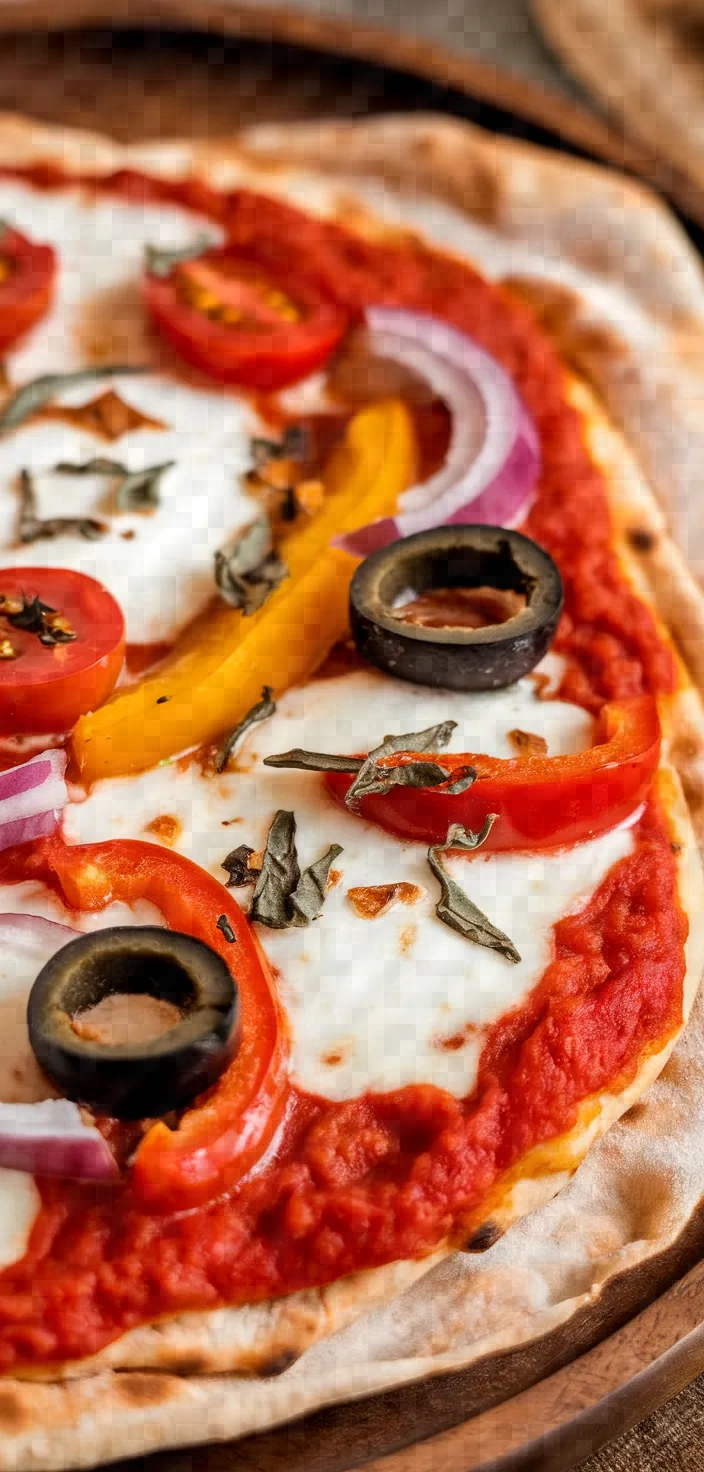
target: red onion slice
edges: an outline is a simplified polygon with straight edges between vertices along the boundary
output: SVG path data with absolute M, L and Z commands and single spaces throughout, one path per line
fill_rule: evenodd
M 40 1175 L 55 1175 L 97 1181 L 113 1180 L 117 1175 L 117 1164 L 106 1141 L 94 1125 L 85 1124 L 78 1105 L 66 1099 L 48 1099 L 34 1104 L 14 1104 L 0 1103 L 0 1167 Z
M 13 1103 L 0 1102 L 0 1167 L 33 1174 L 56 1175 L 93 1181 L 114 1179 L 117 1174 L 117 1165 L 107 1143 L 96 1127 L 86 1122 L 78 1106 L 67 1099 L 48 1098 L 37 1102 Z M 28 996 L 32 981 L 50 957 L 81 933 L 68 926 L 32 914 L 0 913 L 0 945 L 4 959 L 2 970 L 13 986 L 12 961 L 16 961 L 18 974 L 13 989 L 23 986 L 25 977 Z
M 0 773 L 0 849 L 49 835 L 58 827 L 62 811 L 67 801 L 67 791 L 64 775 L 67 761 L 66 752 L 60 748 L 41 753 L 25 763 Z
M 397 516 L 373 522 L 337 540 L 336 544 L 361 557 L 401 537 L 436 526 L 467 522 L 512 527 L 528 507 L 540 468 L 540 448 L 536 427 L 508 375 L 494 358 L 466 336 L 433 317 L 392 308 L 371 308 L 365 313 L 371 350 L 376 356 L 396 359 L 424 379 L 448 408 L 453 422 L 445 464 L 425 483 L 413 487 L 401 497 Z

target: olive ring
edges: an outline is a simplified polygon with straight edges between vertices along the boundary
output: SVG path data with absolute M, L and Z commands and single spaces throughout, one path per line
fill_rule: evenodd
M 159 1117 L 183 1106 L 215 1082 L 233 1056 L 237 1045 L 238 989 L 223 959 L 207 945 L 191 936 L 154 926 L 113 927 L 80 936 L 59 950 L 42 968 L 30 992 L 27 1010 L 30 1043 L 39 1063 L 64 1095 L 100 1112 L 122 1118 Z M 82 1035 L 74 1029 L 75 1019 L 107 997 L 117 994 L 147 995 L 172 1004 L 181 1014 L 180 1020 L 159 1035 L 146 1041 L 113 1044 Z
M 484 525 L 457 525 L 426 530 L 393 543 L 370 555 L 355 572 L 350 589 L 350 623 L 359 652 L 367 661 L 398 678 L 426 685 L 465 691 L 493 690 L 512 684 L 536 666 L 554 639 L 563 604 L 563 588 L 559 570 L 550 556 L 534 541 L 515 531 Z M 399 603 L 410 591 L 421 595 L 433 589 L 489 587 L 523 595 L 523 607 L 507 620 L 478 628 L 413 626 L 401 616 Z

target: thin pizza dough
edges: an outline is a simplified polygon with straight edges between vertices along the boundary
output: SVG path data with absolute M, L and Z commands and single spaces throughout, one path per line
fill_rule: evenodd
M 249 1401 L 237 1379 L 198 1379 L 205 1371 L 242 1370 L 274 1374 L 315 1339 L 339 1328 L 371 1303 L 379 1303 L 438 1262 L 430 1258 L 420 1264 L 401 1264 L 306 1295 L 292 1295 L 271 1305 L 190 1316 L 132 1332 L 82 1368 L 102 1371 L 73 1383 L 32 1386 L 6 1379 L 1 1388 L 8 1427 L 14 1416 L 14 1430 L 0 1454 L 0 1467 L 76 1466 L 183 1442 L 240 1434 L 328 1401 L 447 1367 L 448 1347 L 433 1363 L 434 1322 L 457 1303 L 457 1276 L 432 1274 L 433 1296 L 425 1299 L 425 1353 L 395 1358 L 384 1346 L 404 1324 L 403 1299 L 369 1322 L 365 1365 L 333 1359 L 327 1372 L 297 1379 L 261 1384 Z M 412 199 L 417 229 L 435 201 L 440 211 L 436 228 L 443 229 L 442 208 L 450 208 L 458 226 L 473 230 L 476 249 L 466 251 L 482 267 L 482 255 L 503 246 L 516 269 L 501 274 L 531 278 L 545 248 L 525 201 L 555 201 L 545 184 L 571 175 L 572 168 L 515 145 L 497 146 L 473 131 L 431 120 L 391 124 L 300 131 L 300 142 L 287 130 L 292 163 L 339 167 L 342 141 L 352 170 L 364 159 L 367 179 L 310 182 L 289 173 L 282 139 L 269 135 L 239 147 L 190 151 L 186 145 L 124 152 L 103 141 L 52 133 L 15 121 L 0 136 L 0 158 L 22 147 L 22 162 L 54 159 L 66 166 L 108 170 L 126 161 L 155 173 L 183 174 L 192 166 L 209 172 L 217 184 L 244 182 L 278 190 L 309 209 L 317 188 L 321 211 L 343 216 L 354 200 L 359 227 L 369 228 L 375 209 L 408 227 L 407 200 Z M 588 393 L 577 384 L 573 390 L 590 426 L 594 454 L 607 471 L 612 507 L 622 537 L 620 553 L 631 578 L 687 646 L 696 618 L 701 619 L 701 596 L 669 540 L 663 518 L 636 463 Z M 504 1180 L 475 1229 L 490 1221 L 500 1230 L 539 1206 L 568 1181 L 594 1139 L 638 1099 L 662 1067 L 674 1041 L 646 1060 L 627 1091 L 590 1101 L 571 1135 L 524 1163 L 519 1178 Z M 624 292 L 646 321 L 660 323 L 652 302 L 679 290 L 689 309 L 692 332 L 701 331 L 701 285 L 681 237 L 647 197 L 591 170 L 583 171 L 595 203 L 603 177 L 606 216 L 620 189 L 626 227 L 636 239 L 641 224 L 659 250 L 662 284 L 638 302 L 638 270 Z M 694 922 L 689 940 L 685 1014 L 689 1011 L 704 963 L 701 874 L 688 816 L 674 771 L 663 774 L 679 855 L 681 891 Z M 673 762 L 687 783 L 691 812 L 701 812 L 703 731 L 699 699 L 690 688 L 679 694 L 667 740 Z M 559 277 L 572 231 L 547 218 L 544 230 L 552 231 L 549 275 Z M 530 1314 L 517 1311 L 503 1347 L 530 1336 Z M 600 385 L 613 418 L 628 417 L 607 376 Z M 579 301 L 573 273 L 591 280 L 579 246 L 566 274 Z M 266 174 L 252 164 L 252 144 L 269 157 Z M 649 365 L 643 360 L 638 392 L 643 393 Z M 672 343 L 670 368 L 677 380 L 678 358 Z M 484 176 L 484 196 L 467 184 Z M 668 282 L 669 269 L 681 265 L 675 287 Z M 620 1200 L 618 1171 L 612 1183 L 614 1204 Z M 597 273 L 591 306 L 600 300 Z M 581 1183 L 590 1170 L 591 1159 L 578 1174 Z M 403 195 L 415 184 L 422 196 Z M 488 204 L 487 183 L 493 185 L 493 204 Z M 465 1346 L 461 1363 L 474 1357 Z M 159 1367 L 180 1374 L 154 1374 Z

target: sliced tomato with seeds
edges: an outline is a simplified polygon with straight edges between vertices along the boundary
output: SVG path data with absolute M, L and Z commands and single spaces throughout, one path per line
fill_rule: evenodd
M 338 345 L 349 324 L 349 314 L 326 299 L 317 286 L 296 276 L 276 278 L 249 258 L 227 247 L 206 252 L 200 258 L 177 265 L 164 277 L 147 272 L 143 284 L 144 300 L 157 326 L 179 356 L 217 380 L 268 392 L 295 383 L 322 366 Z
M 43 317 L 50 305 L 56 275 L 57 259 L 54 250 L 48 245 L 36 243 L 7 225 L 0 234 L 0 352 L 4 352 Z
M 0 734 L 67 731 L 81 715 L 100 706 L 113 689 L 122 668 L 125 649 L 125 625 L 121 609 L 108 590 L 90 576 L 68 569 L 26 567 L 0 570 Z

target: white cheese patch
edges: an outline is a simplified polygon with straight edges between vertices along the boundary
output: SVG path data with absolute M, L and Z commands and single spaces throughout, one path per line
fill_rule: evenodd
M 109 443 L 71 424 L 38 420 L 0 438 L 0 565 L 70 566 L 102 580 L 120 603 L 126 618 L 128 640 L 133 643 L 171 642 L 214 595 L 213 559 L 216 549 L 257 514 L 256 503 L 242 491 L 241 477 L 250 464 L 249 439 L 257 424 L 253 411 L 232 393 L 194 380 L 166 352 L 151 329 L 138 293 L 145 244 L 176 246 L 192 241 L 210 223 L 175 207 L 134 205 L 73 190 L 44 193 L 12 181 L 0 181 L 0 215 L 37 238 L 54 244 L 60 255 L 58 294 L 51 312 L 6 364 L 14 385 L 48 372 L 68 372 L 94 361 L 148 365 L 153 371 L 144 376 L 105 380 L 60 393 L 53 402 L 74 407 L 113 387 L 128 404 L 168 426 L 163 430 L 141 427 Z M 160 506 L 151 513 L 120 512 L 115 501 L 116 483 L 104 477 L 52 473 L 57 462 L 82 463 L 97 456 L 119 461 L 131 472 L 174 460 L 160 482 Z M 38 517 L 81 516 L 107 522 L 108 533 L 94 542 L 72 532 L 25 546 L 18 544 L 19 470 L 27 468 L 35 479 Z
M 402 842 L 346 811 L 330 798 L 319 774 L 263 768 L 261 758 L 296 746 L 338 752 L 366 750 L 386 734 L 416 731 L 450 717 L 458 722 L 450 749 L 511 756 L 507 733 L 515 727 L 545 736 L 551 756 L 577 751 L 591 744 L 592 723 L 584 711 L 560 702 L 540 701 L 530 678 L 507 690 L 485 695 L 467 695 L 421 688 L 365 671 L 311 683 L 282 697 L 275 718 L 252 729 L 237 753 L 238 772 L 205 777 L 197 765 L 169 764 L 142 775 L 99 782 L 84 801 L 70 804 L 64 826 L 69 841 L 87 842 L 110 836 L 151 838 L 146 826 L 160 816 L 176 817 L 183 828 L 175 846 L 222 879 L 221 859 L 242 842 L 260 851 L 277 808 L 295 811 L 301 867 L 317 860 L 333 841 L 344 848 L 335 865 L 343 877 L 328 893 L 321 917 L 308 928 L 275 931 L 260 927 L 260 939 L 273 965 L 291 1026 L 294 1076 L 306 1088 L 337 1100 L 415 1082 L 435 1083 L 462 1097 L 473 1087 L 483 1027 L 526 998 L 549 962 L 554 921 L 585 903 L 612 865 L 632 851 L 632 833 L 625 827 L 571 850 L 541 855 L 482 855 L 452 860 L 452 872 L 493 923 L 510 935 L 522 958 L 518 966 L 463 939 L 434 917 L 439 890 L 426 862 L 426 846 Z M 346 896 L 350 888 L 403 881 L 422 887 L 422 898 L 412 906 L 399 905 L 373 921 L 360 917 Z M 246 905 L 249 890 L 232 891 Z

